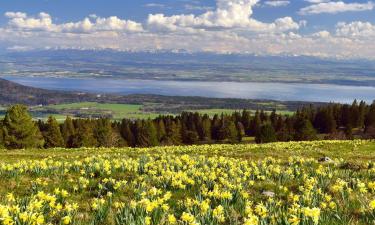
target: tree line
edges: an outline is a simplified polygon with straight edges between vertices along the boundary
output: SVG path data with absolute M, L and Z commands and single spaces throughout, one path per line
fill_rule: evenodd
M 267 113 L 263 111 L 252 112 L 245 110 L 228 115 L 218 114 L 212 117 L 192 112 L 184 112 L 176 116 L 162 115 L 154 119 L 135 120 L 125 119 L 121 121 L 112 121 L 108 118 L 92 119 L 74 119 L 68 116 L 63 123 L 59 123 L 54 117 L 49 117 L 47 121 L 34 121 L 28 112 L 26 106 L 16 105 L 9 107 L 4 118 L 0 123 L 0 146 L 10 149 L 35 148 L 47 148 L 62 147 L 69 148 L 92 147 L 142 147 L 176 145 L 185 145 L 209 143 L 240 143 L 244 137 L 255 137 L 256 143 L 263 143 L 279 141 L 299 141 L 321 139 L 375 138 L 375 103 L 369 105 L 362 101 L 360 102 L 355 101 L 351 104 L 331 104 L 318 107 L 310 106 L 299 109 L 292 115 L 283 115 L 276 112 Z

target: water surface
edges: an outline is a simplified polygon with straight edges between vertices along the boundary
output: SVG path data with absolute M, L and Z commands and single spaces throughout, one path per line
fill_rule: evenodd
M 63 90 L 99 93 L 136 94 L 153 94 L 173 96 L 200 96 L 205 97 L 228 98 L 265 99 L 288 101 L 303 101 L 338 102 L 347 103 L 351 102 L 355 99 L 364 100 L 370 103 L 375 99 L 375 87 L 347 86 L 342 85 L 324 84 L 283 83 L 231 82 L 176 81 L 138 80 L 117 79 L 109 78 L 67 78 L 33 77 L 8 76 L 4 78 L 24 85 L 53 90 Z

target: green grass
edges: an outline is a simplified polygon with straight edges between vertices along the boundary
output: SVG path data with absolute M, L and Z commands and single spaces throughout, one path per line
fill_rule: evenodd
M 97 116 L 110 116 L 114 120 L 120 120 L 124 118 L 133 119 L 146 119 L 150 118 L 152 119 L 157 117 L 160 115 L 173 115 L 175 114 L 164 112 L 148 112 L 143 109 L 150 108 L 146 105 L 134 104 L 114 104 L 91 102 L 80 102 L 82 103 L 61 104 L 55 105 L 51 105 L 39 107 L 32 107 L 30 111 L 34 119 L 38 119 L 45 120 L 50 116 L 54 117 L 59 121 L 64 121 L 67 115 L 74 117 L 77 113 L 87 115 L 84 117 Z M 217 108 L 213 109 L 186 110 L 192 112 L 197 112 L 201 114 L 206 114 L 212 117 L 216 114 L 224 114 L 229 115 L 235 112 L 242 112 L 242 109 L 224 109 Z M 290 115 L 295 112 L 289 111 L 281 111 L 277 111 L 277 112 L 284 115 Z M 5 111 L 7 107 L 0 106 L 0 111 Z M 0 118 L 4 118 L 4 115 L 0 113 Z M 50 114 L 49 111 L 56 111 Z M 254 110 L 250 110 L 251 112 L 255 112 Z M 152 106 L 149 110 L 152 111 Z M 270 113 L 269 110 L 265 112 Z
M 38 108 L 35 110 L 46 110 L 50 109 L 57 110 L 62 112 L 60 115 L 66 116 L 70 111 L 75 110 L 85 114 L 91 114 L 108 115 L 106 114 L 112 115 L 113 119 L 117 120 L 125 118 L 136 119 L 141 119 L 154 118 L 159 115 L 155 113 L 150 113 L 142 111 L 142 105 L 122 104 L 113 104 L 90 102 L 83 102 L 81 103 L 63 104 L 55 105 L 51 105 Z

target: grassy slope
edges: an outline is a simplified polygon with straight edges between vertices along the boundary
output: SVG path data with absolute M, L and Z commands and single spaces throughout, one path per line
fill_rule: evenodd
M 224 156 L 226 160 L 239 159 L 253 161 L 263 160 L 267 157 L 272 157 L 277 160 L 277 164 L 286 169 L 288 165 L 287 161 L 290 156 L 301 156 L 305 158 L 313 158 L 315 162 L 314 167 L 317 167 L 317 160 L 323 156 L 328 156 L 333 159 L 342 158 L 342 161 L 350 163 L 350 165 L 362 165 L 367 161 L 375 160 L 375 142 L 365 142 L 359 141 L 355 142 L 345 141 L 317 141 L 315 142 L 275 143 L 263 145 L 215 145 L 168 147 L 164 147 L 144 149 L 132 149 L 128 148 L 120 149 L 83 149 L 69 150 L 65 149 L 43 150 L 22 150 L 10 151 L 0 150 L 0 166 L 4 163 L 14 163 L 24 161 L 24 163 L 34 163 L 28 160 L 39 160 L 48 158 L 55 161 L 68 161 L 73 162 L 89 156 L 101 157 L 105 155 L 111 159 L 134 159 L 138 160 L 142 158 L 147 154 L 154 156 L 156 161 L 161 155 L 177 156 L 184 157 L 187 155 L 193 159 L 200 160 L 199 155 L 216 158 L 220 156 Z M 5 177 L 1 180 L 0 199 L 8 193 L 12 192 L 17 196 L 26 196 L 30 194 L 30 184 L 36 177 L 40 177 L 48 182 L 48 186 L 42 188 L 51 193 L 57 188 L 64 188 L 71 192 L 71 185 L 76 183 L 80 174 L 73 172 L 66 174 L 67 175 L 42 173 L 38 175 L 31 173 L 22 176 L 11 178 Z M 89 210 L 89 205 L 96 192 L 95 186 L 91 186 L 94 189 L 72 194 L 69 199 L 79 203 L 80 209 L 79 218 L 84 218 L 82 222 L 77 224 L 88 224 L 89 220 L 93 216 Z M 276 189 L 277 183 L 257 181 L 255 186 L 251 188 L 251 197 L 260 202 L 263 197 L 260 194 L 264 188 Z M 354 169 L 345 170 L 339 169 L 337 175 L 344 177 L 349 180 L 349 172 L 358 177 L 363 178 L 365 172 L 359 172 Z M 125 174 L 117 173 L 103 177 L 112 177 L 116 179 L 125 179 L 130 180 L 135 174 Z M 173 190 L 174 201 L 190 196 L 189 193 Z M 324 225 L 341 224 L 366 224 L 355 221 L 351 223 L 344 222 L 339 224 L 332 216 L 332 219 L 327 219 Z M 133 194 L 128 195 L 125 193 L 118 193 L 118 199 L 128 202 L 128 197 L 133 198 Z M 349 207 L 351 211 L 350 218 L 356 218 L 355 210 L 356 204 Z M 285 183 L 289 188 L 296 188 L 294 183 Z M 308 165 L 312 166 L 307 162 L 304 166 L 306 171 L 309 171 Z M 132 194 L 135 188 L 131 186 L 128 192 Z M 95 185 L 99 178 L 93 178 L 92 181 Z M 299 179 L 294 180 L 302 185 L 303 181 Z M 146 179 L 151 185 L 153 185 L 151 181 Z
M 300 142 L 278 143 L 262 144 L 264 145 L 252 144 L 224 145 L 179 146 L 160 147 L 145 149 L 130 148 L 116 149 L 107 149 L 103 148 L 99 150 L 95 148 L 83 149 L 76 149 L 20 150 L 0 150 L 0 163 L 4 163 L 15 162 L 23 159 L 27 160 L 34 159 L 41 159 L 51 157 L 55 158 L 76 157 L 84 157 L 99 153 L 122 153 L 135 155 L 146 150 L 149 152 L 154 153 L 165 150 L 177 150 L 180 152 L 186 152 L 191 154 L 214 155 L 221 155 L 246 159 L 262 159 L 269 156 L 284 160 L 288 159 L 291 156 L 297 156 L 318 158 L 327 156 L 333 159 L 338 158 L 353 162 L 359 162 L 363 160 L 375 160 L 375 141 L 363 144 L 355 144 L 350 141 L 314 141 L 312 142 Z M 220 149 L 211 152 L 206 149 Z
M 108 113 L 112 115 L 112 118 L 118 120 L 123 118 L 140 119 L 154 118 L 160 115 L 159 113 L 145 112 L 142 105 L 122 104 L 113 104 L 90 102 L 81 102 L 83 103 L 62 104 L 39 107 L 32 109 L 36 112 L 39 112 L 47 110 L 57 110 L 62 112 L 52 115 L 59 120 L 64 120 L 67 114 L 69 114 L 65 112 L 71 110 L 81 111 L 82 113 L 93 114 L 97 113 L 108 114 Z M 241 111 L 243 110 L 226 109 L 222 109 L 218 108 L 216 109 L 210 109 L 192 110 L 192 112 L 198 112 L 202 114 L 207 114 L 210 116 L 217 114 L 231 114 L 236 111 Z M 288 111 L 277 111 L 280 113 L 285 115 L 289 115 L 294 112 Z M 44 114 L 37 116 L 42 119 L 49 116 L 49 114 L 42 113 Z M 165 112 L 160 112 L 160 114 L 165 114 Z
M 46 109 L 63 110 L 79 110 L 85 113 L 108 112 L 113 115 L 113 119 L 120 119 L 125 118 L 140 119 L 153 118 L 158 116 L 158 114 L 143 112 L 142 109 L 142 105 L 120 104 L 109 104 L 105 103 L 87 102 L 81 102 L 83 103 L 61 104 L 57 105 L 53 105 L 42 107 L 38 110 Z

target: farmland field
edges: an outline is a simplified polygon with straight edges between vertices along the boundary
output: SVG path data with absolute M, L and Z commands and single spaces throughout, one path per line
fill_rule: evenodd
M 263 224 L 328 224 L 373 224 L 375 219 L 375 141 L 327 141 L 276 143 L 261 145 L 213 145 L 146 148 L 142 149 L 120 148 L 90 148 L 71 150 L 65 149 L 0 151 L 0 224 L 134 224 L 138 225 L 159 224 Z

